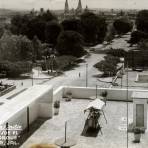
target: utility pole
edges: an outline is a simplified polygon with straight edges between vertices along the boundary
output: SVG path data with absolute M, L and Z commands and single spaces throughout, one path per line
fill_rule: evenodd
M 86 88 L 88 85 L 88 64 L 86 64 Z
M 34 85 L 33 74 L 33 59 L 32 62 L 32 87 Z

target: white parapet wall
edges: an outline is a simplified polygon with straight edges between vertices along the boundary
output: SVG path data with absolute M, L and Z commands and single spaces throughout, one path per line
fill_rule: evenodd
M 56 101 L 58 100 L 59 101 L 63 98 L 64 94 L 64 87 L 62 86 L 60 87 L 53 92 L 53 100 Z
M 107 100 L 122 101 L 127 101 L 127 98 L 128 100 L 129 101 L 133 101 L 132 94 L 135 91 L 148 92 L 148 90 L 131 89 L 128 89 L 128 98 L 127 97 L 127 89 L 110 88 L 99 88 L 98 87 L 97 92 L 98 97 L 101 93 L 102 92 L 106 90 L 108 94 L 107 96 Z M 86 99 L 90 98 L 92 96 L 96 96 L 96 88 L 94 87 L 78 87 L 68 86 L 64 86 L 63 89 L 63 97 L 66 97 L 66 93 L 70 91 L 72 94 L 72 96 L 73 98 Z
M 137 76 L 135 82 L 146 83 L 148 82 L 148 74 L 147 74 L 141 73 L 143 74 L 137 74 Z
M 7 123 L 12 126 L 17 124 L 18 125 L 22 127 L 22 131 L 23 130 L 27 127 L 28 123 L 27 122 L 29 118 L 29 125 L 39 117 L 51 118 L 52 116 L 52 111 L 53 95 L 53 91 L 52 86 L 46 85 L 36 85 L 34 86 L 27 89 L 27 90 L 8 101 L 4 104 L 1 106 L 0 111 L 1 118 L 0 119 L 0 126 L 5 126 L 6 124 Z M 27 109 L 29 112 L 29 117 L 27 117 Z

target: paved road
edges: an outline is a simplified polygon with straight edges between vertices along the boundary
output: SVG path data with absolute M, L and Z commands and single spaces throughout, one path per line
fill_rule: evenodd
M 3 79 L 3 83 L 15 84 L 16 85 L 16 89 L 10 92 L 9 95 L 10 96 L 14 94 L 15 93 L 17 93 L 25 88 L 32 86 L 32 82 L 33 82 L 34 85 L 37 84 L 39 84 L 52 85 L 54 89 L 58 88 L 60 86 L 65 85 L 70 86 L 68 85 L 77 86 L 86 86 L 86 64 L 88 64 L 87 73 L 88 77 L 87 82 L 88 80 L 88 86 L 95 87 L 96 84 L 101 87 L 103 86 L 104 88 L 104 84 L 98 81 L 93 75 L 99 74 L 100 72 L 95 68 L 92 66 L 101 60 L 103 59 L 104 55 L 102 54 L 96 54 L 92 53 L 89 57 L 85 57 L 85 61 L 84 63 L 80 63 L 77 67 L 72 70 L 66 71 L 64 74 L 57 77 L 50 79 L 52 80 L 46 79 L 35 79 L 32 81 L 33 80 L 31 79 Z M 34 77 L 38 77 L 38 70 L 33 69 L 34 75 Z M 47 75 L 39 73 L 39 77 L 44 78 L 42 77 L 47 78 Z M 6 98 L 8 97 L 6 96 L 5 96 Z M 80 77 L 79 75 L 80 73 Z
M 88 86 L 92 86 L 93 87 L 94 85 L 94 88 L 96 84 L 98 85 L 102 85 L 102 83 L 97 80 L 93 75 L 99 74 L 100 72 L 95 68 L 92 66 L 101 60 L 103 59 L 104 55 L 102 54 L 96 54 L 92 53 L 88 58 L 85 58 L 85 63 L 83 63 L 79 64 L 79 67 L 77 67 L 74 69 L 66 72 L 62 75 L 58 77 L 56 77 L 45 83 L 44 84 L 54 85 L 53 86 L 54 89 L 62 85 L 67 85 L 67 86 L 71 85 L 76 86 L 86 86 L 86 72 L 87 70 L 88 80 L 87 78 L 88 84 Z M 86 64 L 88 64 L 88 68 L 86 68 Z M 80 77 L 79 75 L 80 72 Z

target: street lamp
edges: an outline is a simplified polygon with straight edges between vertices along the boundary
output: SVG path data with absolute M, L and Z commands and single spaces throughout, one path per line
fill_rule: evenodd
M 86 88 L 88 85 L 88 64 L 86 64 Z
M 129 95 L 128 92 L 128 61 L 129 59 L 128 58 L 129 54 L 128 56 L 128 52 L 127 50 L 126 57 L 126 58 L 124 56 L 124 64 L 126 59 L 126 100 L 127 104 L 126 103 L 127 107 L 127 124 L 126 122 L 127 126 L 127 148 L 128 148 L 128 141 L 129 137 L 128 132 L 128 127 L 129 117 L 128 119 L 129 109 L 128 111 L 129 107 L 128 102 L 129 101 L 128 96 Z
M 97 98 L 97 88 L 98 86 L 96 84 L 96 100 Z
M 32 63 L 32 87 L 34 85 L 33 74 L 33 60 Z

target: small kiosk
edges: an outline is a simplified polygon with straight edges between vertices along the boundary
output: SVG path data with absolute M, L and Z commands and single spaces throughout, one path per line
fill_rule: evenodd
M 134 91 L 132 95 L 133 101 L 133 126 L 135 127 L 139 127 L 143 129 L 145 131 L 147 128 L 147 104 L 148 96 L 148 92 L 142 91 L 135 91 L 135 93 Z

